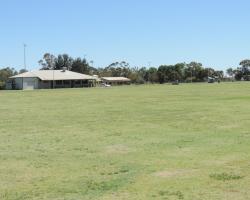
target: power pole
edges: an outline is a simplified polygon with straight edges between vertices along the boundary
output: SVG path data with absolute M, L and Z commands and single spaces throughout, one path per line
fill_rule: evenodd
M 24 67 L 25 71 L 27 67 L 26 64 L 26 49 L 27 45 L 25 44 L 23 44 L 24 50 Z

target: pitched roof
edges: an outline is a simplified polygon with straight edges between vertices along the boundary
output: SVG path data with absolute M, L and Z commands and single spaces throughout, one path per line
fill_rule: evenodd
M 127 82 L 131 81 L 131 80 L 125 77 L 103 77 L 100 79 L 107 81 L 112 81 L 110 82 L 114 81 L 114 82 L 118 81 L 123 82 Z
M 61 70 L 35 70 L 37 71 L 26 72 L 9 78 L 26 78 L 30 77 L 31 78 L 36 77 L 40 79 L 45 81 L 54 80 L 83 80 L 96 79 L 96 78 L 92 76 L 74 72 L 66 70 L 65 71 Z

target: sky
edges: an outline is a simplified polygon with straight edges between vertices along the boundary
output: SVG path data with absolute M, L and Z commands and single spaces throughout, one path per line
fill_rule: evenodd
M 162 64 L 171 64 L 194 61 L 201 62 L 205 66 L 223 70 L 229 67 L 237 67 L 242 59 L 250 58 L 250 28 L 249 24 L 250 16 L 250 0 L 245 0 L 0 0 L 0 67 L 13 67 L 20 70 L 24 66 L 23 43 L 27 44 L 26 51 L 27 66 L 28 70 L 39 69 L 38 61 L 42 58 L 44 53 L 51 53 L 55 55 L 66 53 L 73 57 L 86 57 L 87 61 L 94 60 L 94 67 L 106 67 L 112 62 L 125 60 L 132 66 L 153 66 L 157 67 Z

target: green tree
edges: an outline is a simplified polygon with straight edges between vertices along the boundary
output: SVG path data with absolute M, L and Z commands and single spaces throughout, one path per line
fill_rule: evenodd
M 230 69 L 229 67 L 226 71 L 227 74 L 232 77 L 234 76 L 234 71 L 232 67 Z
M 24 73 L 29 71 L 25 69 L 21 69 L 20 71 L 19 69 L 19 74 Z
M 157 68 L 151 67 L 150 67 L 147 72 L 148 74 L 148 82 L 152 83 L 156 83 L 159 82 L 158 76 L 157 73 Z
M 43 57 L 44 58 L 38 61 L 40 62 L 38 62 L 41 67 L 42 67 L 41 70 L 52 70 L 56 68 L 55 63 L 56 65 L 56 57 L 53 55 L 49 53 L 45 53 Z
M 72 71 L 84 74 L 89 74 L 90 68 L 90 67 L 87 61 L 85 60 L 87 59 L 78 58 L 74 60 L 73 61 L 71 67 L 71 71 Z
M 72 58 L 67 54 L 61 54 L 63 55 L 58 55 L 56 59 L 55 57 L 55 69 L 59 70 L 64 69 L 71 70 L 74 59 Z
M 238 70 L 240 70 L 236 72 L 238 72 L 237 76 L 239 79 L 240 75 L 245 79 L 243 80 L 248 80 L 249 82 L 250 78 L 250 60 L 248 59 L 244 59 L 246 60 L 242 60 L 240 63 L 240 67 L 241 66 Z
M 112 63 L 108 66 L 103 69 L 99 69 L 99 72 L 100 76 L 101 76 L 106 77 L 104 76 L 117 77 L 128 77 L 130 75 L 131 71 L 129 64 L 130 63 L 128 63 L 124 61 L 120 62 L 116 62 Z
M 243 79 L 244 78 L 244 74 L 241 67 L 238 67 L 238 68 L 234 70 L 234 75 L 236 80 L 239 81 Z
M 10 77 L 16 75 L 17 75 L 17 71 L 13 68 L 8 67 L 0 69 L 0 89 L 5 89 L 6 83 L 9 78 Z
M 192 81 L 196 82 L 203 81 L 204 77 L 203 74 L 204 74 L 203 72 L 204 68 L 202 67 L 202 63 L 197 62 L 193 61 L 191 62 L 190 63 L 186 65 L 184 72 L 184 77 L 186 81 Z

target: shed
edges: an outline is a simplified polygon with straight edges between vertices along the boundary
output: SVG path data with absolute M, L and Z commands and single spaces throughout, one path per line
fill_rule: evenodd
M 125 77 L 102 77 L 101 79 L 103 83 L 111 85 L 119 85 L 130 84 L 131 82 L 131 80 Z

